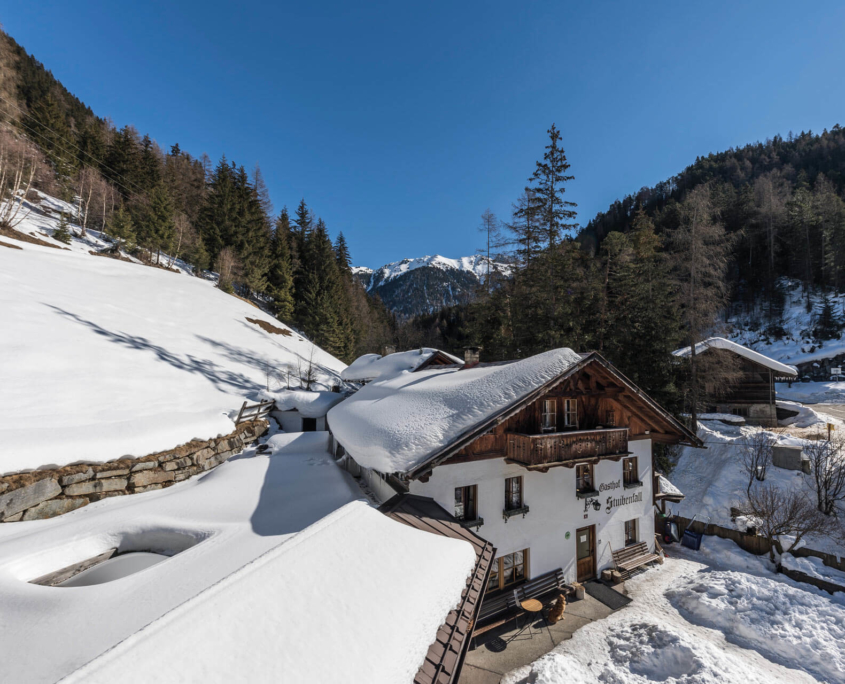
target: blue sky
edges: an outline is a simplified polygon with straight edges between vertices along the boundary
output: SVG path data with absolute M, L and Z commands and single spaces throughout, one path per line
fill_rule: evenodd
M 505 219 L 542 152 L 549 124 L 558 124 L 574 176 L 566 196 L 577 203 L 582 225 L 616 199 L 675 174 L 701 155 L 780 134 L 844 125 L 845 6 L 841 3 L 515 2 L 356 3 L 151 0 L 144 2 L 41 0 L 21 3 L 1 1 L 3 27 L 100 116 L 109 116 L 119 127 L 129 122 L 167 148 L 175 142 L 196 156 L 205 152 L 215 161 L 223 154 L 248 168 L 260 163 L 276 207 L 294 207 L 302 196 L 335 234 L 342 229 L 350 243 L 354 263 L 374 267 L 402 258 L 438 253 L 453 257 L 473 253 L 482 241 L 476 229 L 486 207 Z

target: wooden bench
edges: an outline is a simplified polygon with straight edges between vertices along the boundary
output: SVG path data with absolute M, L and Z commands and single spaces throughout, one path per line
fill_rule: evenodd
M 515 616 L 521 608 L 520 604 L 527 599 L 538 598 L 554 590 L 560 591 L 567 588 L 565 581 L 563 570 L 557 569 L 526 582 L 511 590 L 489 598 L 485 597 L 482 601 L 482 605 L 477 619 L 477 623 L 495 618 L 500 618 L 473 630 L 475 634 L 480 634 L 503 624 Z
M 655 553 L 650 553 L 646 541 L 637 543 L 616 551 L 612 551 L 612 556 L 617 567 L 623 574 L 623 576 L 628 576 L 635 569 L 659 559 L 659 555 Z

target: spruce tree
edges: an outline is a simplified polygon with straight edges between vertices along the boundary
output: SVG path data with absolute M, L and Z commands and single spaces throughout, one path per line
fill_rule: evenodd
M 115 240 L 116 244 L 116 249 L 120 250 L 123 245 L 132 245 L 135 241 L 135 236 L 133 222 L 130 214 L 122 202 L 111 216 L 107 226 L 107 234 Z
M 340 232 L 335 242 L 334 248 L 339 269 L 345 273 L 347 272 L 351 273 L 351 257 L 346 240 L 342 232 Z
M 159 182 L 150 193 L 148 202 L 142 212 L 142 218 L 139 233 L 139 241 L 152 252 L 156 252 L 156 263 L 160 262 L 161 251 L 169 248 L 175 229 L 173 204 L 166 189 L 163 184 Z
M 275 316 L 285 322 L 291 322 L 293 318 L 295 305 L 294 298 L 293 272 L 289 242 L 290 238 L 290 224 L 286 209 L 283 210 L 276 222 L 271 245 L 271 260 L 268 275 L 268 286 L 267 293 L 273 300 L 271 305 Z
M 60 215 L 60 220 L 56 230 L 53 232 L 53 238 L 66 244 L 70 244 L 72 239 L 71 233 L 69 229 L 69 225 L 66 214 L 63 211 Z

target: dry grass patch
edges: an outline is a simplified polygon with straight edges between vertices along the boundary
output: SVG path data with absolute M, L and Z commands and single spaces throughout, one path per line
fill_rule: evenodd
M 45 241 L 8 227 L 0 226 L 0 236 L 2 236 L 16 240 L 53 248 L 67 250 L 68 248 L 59 246 Z
M 247 316 L 246 320 L 251 323 L 255 324 L 267 332 L 274 334 L 277 334 L 285 336 L 292 336 L 292 334 L 289 330 L 277 327 L 263 320 L 248 318 Z
M 7 243 L 0 241 L 0 246 L 15 249 L 22 250 L 23 248 L 17 245 L 15 245 Z

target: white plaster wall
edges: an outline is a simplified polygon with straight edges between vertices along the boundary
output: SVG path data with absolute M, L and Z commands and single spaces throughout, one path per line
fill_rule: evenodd
M 531 472 L 519 466 L 506 464 L 502 458 L 435 467 L 427 484 L 416 480 L 410 484 L 410 493 L 433 498 L 449 512 L 454 512 L 454 489 L 459 486 L 478 485 L 478 514 L 485 522 L 476 532 L 496 546 L 498 556 L 524 549 L 530 549 L 530 576 L 534 577 L 562 567 L 569 582 L 576 581 L 576 529 L 596 524 L 596 551 L 598 572 L 613 565 L 611 550 L 624 547 L 624 522 L 637 517 L 639 541 L 646 541 L 651 550 L 654 545 L 654 521 L 652 509 L 652 485 L 651 439 L 629 442 L 629 449 L 638 458 L 639 478 L 643 486 L 626 490 L 622 484 L 622 462 L 602 461 L 595 465 L 596 488 L 618 482 L 619 488 L 599 492 L 600 511 L 595 511 L 591 505 L 585 514 L 585 501 L 576 497 L 575 468 L 555 467 L 545 473 Z M 503 519 L 505 478 L 523 475 L 524 501 L 530 508 L 528 515 Z M 642 501 L 613 507 L 607 512 L 608 500 L 641 493 Z

